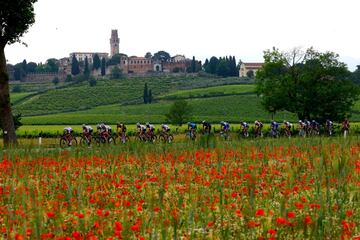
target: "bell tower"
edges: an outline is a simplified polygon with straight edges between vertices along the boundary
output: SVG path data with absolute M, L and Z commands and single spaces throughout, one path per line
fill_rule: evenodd
M 117 30 L 113 30 L 111 31 L 110 46 L 110 57 L 116 54 L 119 54 L 119 46 L 120 40 L 118 36 L 118 32 Z

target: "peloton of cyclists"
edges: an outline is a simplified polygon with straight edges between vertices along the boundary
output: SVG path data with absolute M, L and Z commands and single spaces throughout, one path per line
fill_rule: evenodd
M 146 136 L 146 125 L 145 125 L 138 123 L 136 124 L 139 136 L 144 137 Z
M 155 126 L 151 124 L 149 122 L 147 123 L 146 124 L 148 138 L 149 136 L 150 138 L 154 136 L 155 134 Z
M 350 129 L 350 123 L 348 119 L 346 118 L 345 118 L 342 123 L 342 133 L 347 134 L 348 134 L 348 133 Z
M 332 135 L 333 123 L 331 120 L 327 119 L 325 123 L 326 130 L 328 135 L 330 136 Z
M 169 126 L 165 124 L 161 124 L 161 129 L 164 135 L 165 134 L 170 134 L 170 130 L 171 130 Z
M 90 125 L 84 124 L 83 123 L 82 128 L 83 136 L 87 139 L 89 140 L 93 132 L 93 129 Z
M 229 123 L 225 121 L 221 121 L 220 123 L 221 131 L 225 133 L 229 132 L 230 130 L 230 125 Z
M 279 133 L 278 131 L 279 127 L 279 123 L 278 123 L 275 121 L 271 121 L 270 127 L 271 129 L 271 136 L 274 137 L 278 137 Z
M 210 134 L 211 132 L 211 125 L 210 123 L 205 121 L 204 119 L 202 122 L 203 132 L 206 134 Z

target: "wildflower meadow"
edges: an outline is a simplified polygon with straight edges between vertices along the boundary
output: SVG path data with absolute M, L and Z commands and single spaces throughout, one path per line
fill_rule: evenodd
M 171 144 L 145 144 L 133 143 L 102 148 L 52 149 L 11 149 L 0 152 L 0 239 L 192 239 L 360 239 L 360 145 L 358 139 L 328 138 L 309 139 L 270 139 L 226 142 L 216 141 L 209 145 L 202 142 L 179 142 Z

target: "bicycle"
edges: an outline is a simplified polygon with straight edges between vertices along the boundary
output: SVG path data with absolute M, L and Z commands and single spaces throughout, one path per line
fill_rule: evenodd
M 348 136 L 349 132 L 349 128 L 347 127 L 342 127 L 341 131 L 343 134 L 344 138 L 346 138 Z
M 116 142 L 120 142 L 124 144 L 127 142 L 131 141 L 130 140 L 129 136 L 127 136 L 125 132 L 119 132 L 121 133 L 116 133 L 114 137 L 114 138 Z
M 150 142 L 154 143 L 157 139 L 157 136 L 154 134 L 144 133 L 138 132 L 136 135 L 136 139 L 143 142 Z
M 231 139 L 231 137 L 229 133 L 224 131 L 220 131 L 220 137 L 227 141 L 230 141 Z
M 167 143 L 165 142 L 170 143 L 174 140 L 174 139 L 173 135 L 170 133 L 161 132 L 159 138 L 162 142 Z
M 263 137 L 263 133 L 261 128 L 255 128 L 255 138 L 262 137 Z
M 196 131 L 191 129 L 187 132 L 186 136 L 191 140 L 194 141 L 196 140 Z
M 70 147 L 76 147 L 77 145 L 77 141 L 75 137 L 73 135 L 69 134 L 63 134 L 60 138 L 60 142 L 59 140 L 60 146 L 61 148 Z
M 90 146 L 92 141 L 94 140 L 94 138 L 92 134 L 82 134 L 80 137 L 80 142 L 79 140 L 80 146 Z
M 275 129 L 271 128 L 269 135 L 270 133 L 270 137 L 277 138 L 281 135 L 280 134 L 278 130 L 279 129 Z
M 114 144 L 116 144 L 116 140 L 109 134 L 111 133 L 103 132 L 101 133 L 97 133 L 99 134 L 94 135 L 94 137 L 93 137 L 95 141 L 98 146 L 102 144 L 116 145 Z
M 244 138 L 248 138 L 249 136 L 248 128 L 242 128 L 241 132 L 241 136 Z

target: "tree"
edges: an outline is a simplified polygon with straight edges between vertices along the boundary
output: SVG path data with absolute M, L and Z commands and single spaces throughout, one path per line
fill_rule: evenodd
M 76 59 L 75 55 L 73 55 L 71 63 L 72 64 L 71 67 L 72 65 L 71 70 L 71 74 L 74 75 L 74 76 L 79 74 L 80 73 L 80 69 L 78 60 Z
M 89 85 L 92 87 L 96 85 L 97 83 L 97 81 L 92 75 L 89 79 Z
M 52 82 L 54 85 L 58 85 L 60 81 L 58 77 L 54 77 L 52 81 Z
M 153 99 L 152 92 L 151 88 L 150 90 L 149 88 L 148 95 L 148 103 L 151 104 Z
M 27 67 L 27 72 L 30 73 L 34 73 L 36 72 L 37 64 L 34 62 L 30 62 L 28 63 L 26 69 Z
M 218 66 L 219 60 L 219 59 L 213 56 L 212 58 L 211 56 L 209 63 L 208 62 L 206 69 L 205 67 L 205 72 L 212 74 L 216 74 Z
M 102 58 L 101 63 L 101 76 L 105 76 L 106 74 L 106 63 L 105 58 Z
M 0 76 L 0 121 L 3 127 L 4 135 L 4 143 L 5 145 L 17 143 L 14 121 L 10 102 L 9 85 L 9 77 L 7 71 L 6 65 L 5 48 L 7 44 L 12 44 L 16 42 L 20 42 L 20 39 L 23 35 L 35 21 L 35 17 L 33 4 L 37 1 L 35 0 L 23 0 L 19 1 L 7 0 L 2 0 L 0 4 Z
M 111 59 L 108 60 L 107 65 L 108 66 L 119 65 L 121 62 L 121 56 L 123 55 L 119 54 L 116 54 L 112 56 Z
M 72 82 L 73 81 L 71 73 L 70 75 L 69 73 L 66 77 L 65 82 Z
M 357 69 L 351 74 L 351 78 L 352 80 L 355 84 L 360 85 L 360 65 L 357 65 Z
M 147 100 L 149 100 L 149 96 L 147 83 L 146 82 L 144 86 L 143 97 L 143 101 L 146 105 L 149 101 Z
M 59 70 L 59 61 L 56 59 L 54 58 L 50 58 L 52 59 L 49 59 L 46 61 L 47 69 L 48 72 L 53 72 L 57 73 Z
M 196 63 L 195 56 L 193 56 L 191 63 L 191 72 L 194 73 L 196 72 Z
M 86 55 L 85 60 L 84 72 L 83 73 L 86 80 L 89 79 L 90 73 L 88 59 Z
M 114 66 L 111 70 L 111 79 L 121 79 L 122 77 L 122 71 L 118 66 Z
M 152 56 L 151 52 L 147 52 L 145 56 L 145 58 L 150 59 L 152 58 Z
M 99 54 L 95 54 L 93 57 L 93 65 L 92 69 L 94 70 L 98 70 L 101 66 L 101 61 L 98 55 Z
M 165 51 L 159 51 L 153 55 L 153 59 L 154 61 L 167 62 L 171 59 L 170 54 Z
M 189 120 L 191 116 L 192 108 L 185 100 L 176 100 L 171 106 L 169 110 L 169 113 L 165 115 L 167 121 L 173 124 L 181 126 L 181 125 Z
M 339 120 L 343 119 L 349 112 L 354 102 L 358 98 L 359 90 L 350 80 L 350 74 L 345 64 L 338 60 L 338 55 L 332 52 L 319 53 L 312 48 L 307 49 L 304 53 L 298 49 L 294 49 L 290 52 L 282 53 L 278 49 L 274 48 L 264 52 L 264 58 L 265 62 L 261 69 L 257 71 L 256 78 L 257 92 L 261 99 L 262 104 L 267 111 L 274 113 L 277 111 L 284 110 L 297 114 L 300 119 L 317 119 L 321 121 L 326 119 Z
M 24 125 L 21 123 L 21 114 L 15 114 L 17 115 L 13 115 L 13 119 L 15 130 L 17 130 L 20 126 Z M 2 130 L 4 129 L 0 121 L 0 129 Z

